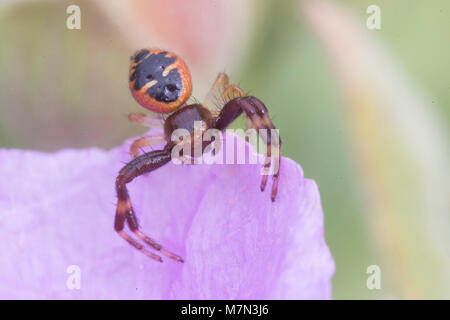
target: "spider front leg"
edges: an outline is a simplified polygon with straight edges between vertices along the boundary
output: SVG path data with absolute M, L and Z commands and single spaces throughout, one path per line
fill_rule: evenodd
M 219 98 L 222 102 L 223 100 L 223 105 L 224 105 L 231 100 L 238 97 L 242 97 L 246 96 L 245 92 L 238 86 L 234 84 L 231 84 L 223 91 Z M 246 119 L 246 129 L 249 129 L 253 127 L 253 124 L 251 118 L 246 114 L 248 113 L 244 113 L 244 115 Z M 246 136 L 246 140 L 248 143 L 248 136 Z
M 130 147 L 130 152 L 135 159 L 139 154 L 139 150 L 145 147 L 161 144 L 165 141 L 163 133 L 157 133 L 142 137 L 134 141 Z M 156 119 L 147 115 L 143 113 L 130 113 L 128 117 L 129 121 L 136 123 L 140 125 L 152 128 L 158 128 L 162 129 L 163 123 L 161 119 Z
M 217 106 L 218 102 L 218 98 L 225 90 L 229 85 L 229 78 L 227 74 L 223 72 L 220 72 L 217 76 L 213 84 L 207 94 L 202 104 L 203 105 L 209 109 L 209 110 L 214 111 L 214 107 Z
M 226 103 L 221 112 L 215 120 L 214 127 L 220 130 L 225 130 L 243 111 L 251 121 L 255 129 L 260 133 L 261 133 L 260 129 L 266 129 L 267 135 L 260 135 L 266 144 L 267 148 L 266 158 L 264 168 L 265 171 L 260 185 L 261 191 L 264 191 L 267 183 L 268 175 L 268 171 L 271 166 L 272 150 L 272 145 L 278 149 L 275 155 L 274 171 L 272 176 L 273 180 L 271 196 L 272 201 L 275 201 L 278 187 L 278 180 L 280 168 L 281 144 L 281 140 L 271 119 L 268 114 L 268 111 L 264 104 L 257 98 L 252 96 L 246 96 L 233 99 Z
M 143 126 L 155 128 L 162 128 L 163 126 L 163 120 L 152 117 L 147 115 L 143 113 L 135 113 L 133 112 L 128 115 L 128 119 L 129 121 Z
M 235 98 L 240 97 L 246 96 L 244 90 L 237 85 L 233 84 L 229 85 L 229 78 L 227 74 L 221 71 L 217 76 L 214 82 L 206 96 L 202 104 L 211 110 L 211 111 L 215 117 L 221 112 L 216 110 L 222 108 L 227 102 Z M 247 129 L 252 128 L 252 123 L 249 117 L 245 114 L 246 120 L 246 125 Z M 248 141 L 248 137 L 246 137 L 247 143 Z
M 143 147 L 147 147 L 156 145 L 161 144 L 165 141 L 164 137 L 162 133 L 158 134 L 157 134 L 145 136 L 138 139 L 133 142 L 130 147 L 130 152 L 134 158 L 138 157 L 139 153 L 139 152 Z
M 143 245 L 137 241 L 124 231 L 125 220 L 131 232 L 152 248 L 159 251 L 166 256 L 179 262 L 183 262 L 182 258 L 168 251 L 164 250 L 162 246 L 146 235 L 139 230 L 139 226 L 133 209 L 126 185 L 134 179 L 139 176 L 152 171 L 168 163 L 171 158 L 171 147 L 168 145 L 162 150 L 158 150 L 146 153 L 132 160 L 121 169 L 116 179 L 116 191 L 118 199 L 114 226 L 117 233 L 124 239 L 134 247 L 152 259 L 162 262 L 161 257 L 145 249 Z

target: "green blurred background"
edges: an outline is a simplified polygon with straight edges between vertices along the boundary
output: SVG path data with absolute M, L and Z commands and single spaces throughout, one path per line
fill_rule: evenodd
M 128 58 L 137 49 L 144 46 L 168 48 L 180 54 L 190 66 L 194 81 L 194 96 L 201 100 L 217 72 L 227 70 L 232 80 L 266 103 L 283 138 L 284 154 L 300 163 L 307 177 L 317 181 L 321 194 L 325 217 L 326 240 L 338 266 L 333 281 L 333 298 L 385 299 L 390 298 L 450 298 L 448 236 L 448 134 L 450 95 L 450 2 L 446 0 L 388 0 L 317 1 L 325 7 L 314 6 L 308 1 L 197 1 L 173 1 L 60 1 L 3 1 L 0 6 L 0 147 L 53 151 L 61 148 L 98 146 L 108 148 L 121 144 L 123 140 L 146 131 L 126 121 L 130 111 L 143 111 L 132 98 L 127 87 Z M 370 55 L 363 54 L 357 40 L 340 44 L 351 59 L 354 54 L 364 58 L 354 60 L 354 67 L 364 82 L 364 95 L 378 99 L 361 102 L 351 90 L 362 84 L 344 75 L 338 61 L 326 45 L 341 36 L 331 28 L 319 37 L 316 26 L 330 24 L 330 12 L 343 21 L 354 20 L 353 26 L 374 49 Z M 66 7 L 76 3 L 81 9 L 81 30 L 66 29 Z M 368 290 L 366 268 L 373 264 L 381 266 L 382 286 L 380 290 Z M 381 30 L 366 29 L 367 7 L 376 3 L 381 9 Z M 365 69 L 358 64 L 388 71 L 380 77 L 365 75 Z M 399 76 L 391 95 L 383 87 L 384 81 L 392 81 L 392 74 Z M 430 155 L 416 163 L 414 152 Z M 391 101 L 400 101 L 401 109 L 396 105 L 382 108 Z M 383 63 L 385 53 L 391 65 Z M 397 131 L 398 127 L 406 128 L 401 135 Z M 400 87 L 405 94 L 396 96 Z M 387 172 L 385 177 L 378 172 Z

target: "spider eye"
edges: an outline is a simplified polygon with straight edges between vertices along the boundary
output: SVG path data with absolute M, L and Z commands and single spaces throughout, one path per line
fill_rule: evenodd
M 180 107 L 190 96 L 192 89 L 191 77 L 188 69 L 184 62 L 174 54 L 166 51 L 142 49 L 135 54 L 131 59 L 129 83 L 132 94 L 136 101 L 146 108 L 153 111 L 161 113 L 168 113 L 173 111 Z

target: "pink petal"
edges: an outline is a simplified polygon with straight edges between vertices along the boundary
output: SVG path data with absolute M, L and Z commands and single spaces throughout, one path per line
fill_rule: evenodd
M 334 263 L 323 236 L 323 216 L 318 189 L 313 180 L 305 179 L 299 165 L 287 158 L 283 158 L 278 197 L 275 203 L 270 202 L 270 181 L 265 192 L 259 192 L 260 174 L 259 165 L 176 165 L 171 163 L 149 174 L 138 178 L 129 184 L 131 199 L 143 230 L 170 250 L 185 258 L 184 265 L 164 258 L 164 264 L 152 261 L 122 240 L 113 230 L 116 199 L 114 181 L 122 163 L 130 160 L 129 141 L 124 146 L 108 151 L 93 148 L 81 150 L 66 149 L 56 153 L 16 150 L 0 150 L 0 204 L 2 241 L 0 245 L 2 272 L 0 276 L 0 298 L 87 299 L 299 299 L 303 298 L 322 299 L 331 298 L 331 278 L 334 272 Z M 81 273 L 81 289 L 69 289 L 66 284 L 69 274 L 66 269 L 72 265 L 79 266 Z

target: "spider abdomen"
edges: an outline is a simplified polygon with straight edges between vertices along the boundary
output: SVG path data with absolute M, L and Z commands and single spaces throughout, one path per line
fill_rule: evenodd
M 134 54 L 131 59 L 129 78 L 129 86 L 132 94 L 136 101 L 144 107 L 152 111 L 160 113 L 169 113 L 175 110 L 184 104 L 191 94 L 192 90 L 192 86 L 190 73 L 184 62 L 176 55 L 167 51 L 159 50 L 141 49 Z

